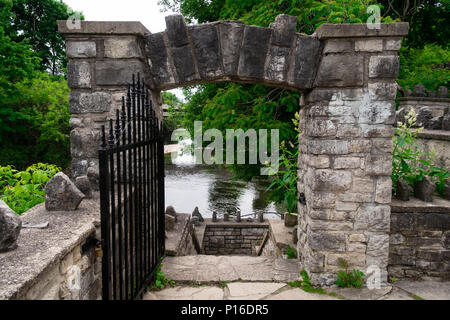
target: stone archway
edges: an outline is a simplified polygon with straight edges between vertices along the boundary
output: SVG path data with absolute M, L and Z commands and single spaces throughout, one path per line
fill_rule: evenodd
M 311 36 L 295 33 L 297 18 L 281 14 L 269 28 L 248 26 L 236 21 L 224 21 L 186 27 L 183 16 L 167 16 L 167 31 L 152 35 L 138 22 L 81 22 L 81 29 L 69 29 L 64 21 L 59 21 L 59 29 L 67 40 L 68 70 L 68 81 L 70 89 L 72 167 L 74 176 L 88 175 L 95 180 L 98 172 L 97 153 L 100 127 L 119 105 L 126 83 L 133 73 L 142 72 L 151 91 L 154 105 L 161 107 L 161 90 L 212 81 L 235 81 L 257 83 L 303 91 L 300 110 L 299 194 L 303 193 L 306 200 L 299 203 L 299 236 L 298 251 L 302 267 L 306 269 L 315 284 L 328 285 L 334 283 L 339 258 L 344 258 L 350 265 L 365 271 L 370 265 L 379 268 L 382 282 L 387 280 L 387 273 L 390 219 L 393 123 L 395 115 L 396 78 L 399 66 L 398 52 L 402 37 L 408 33 L 408 23 L 382 24 L 380 29 L 368 29 L 365 24 L 323 25 Z

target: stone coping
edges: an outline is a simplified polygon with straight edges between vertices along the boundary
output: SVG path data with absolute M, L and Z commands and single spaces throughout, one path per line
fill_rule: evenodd
M 48 271 L 60 261 L 71 251 L 91 236 L 95 235 L 96 227 L 100 225 L 99 194 L 95 193 L 93 199 L 84 199 L 77 211 L 64 212 L 60 211 L 50 212 L 46 211 L 43 203 L 34 207 L 22 215 L 21 219 L 24 224 L 37 224 L 49 222 L 48 229 L 35 229 L 23 228 L 18 239 L 18 246 L 16 250 L 0 254 L 0 300 L 11 299 L 17 299 L 23 293 L 30 289 L 41 275 Z
M 391 204 L 391 212 L 400 213 L 445 213 L 450 214 L 450 201 L 437 196 L 433 196 L 433 202 L 425 202 L 416 198 L 411 197 L 409 201 L 403 201 L 393 198 Z
M 286 227 L 284 224 L 284 220 L 273 219 L 269 219 L 270 227 L 270 235 L 273 241 L 279 249 L 287 249 L 289 245 L 291 248 L 296 249 L 297 245 L 293 241 L 293 237 L 292 233 L 295 227 Z
M 140 35 L 142 36 L 152 34 L 141 22 L 135 21 L 81 21 L 81 28 L 77 29 L 69 29 L 66 20 L 58 20 L 58 31 L 62 34 L 75 34 L 85 34 L 108 35 Z
M 423 139 L 424 139 L 445 140 L 450 141 L 450 131 L 444 130 L 427 130 L 425 129 L 423 130 L 417 134 L 417 137 Z
M 409 96 L 405 96 L 407 97 L 402 97 L 395 99 L 399 102 L 409 102 L 413 101 L 424 102 L 450 102 L 450 98 L 434 97 L 425 97 Z
M 366 24 L 323 24 L 316 30 L 315 34 L 319 39 L 338 38 L 366 37 L 378 37 L 382 36 L 389 37 L 402 37 L 408 35 L 409 23 L 405 22 L 398 23 L 380 23 L 380 29 L 369 29 Z

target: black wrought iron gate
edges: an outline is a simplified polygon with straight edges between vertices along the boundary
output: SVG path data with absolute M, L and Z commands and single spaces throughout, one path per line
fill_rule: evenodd
M 122 109 L 116 111 L 116 120 L 110 119 L 108 133 L 102 126 L 102 140 L 99 152 L 100 189 L 102 246 L 103 250 L 102 269 L 103 300 L 130 300 L 140 298 L 151 281 L 165 251 L 164 202 L 164 163 L 163 136 L 151 102 L 149 92 L 138 74 L 136 82 L 134 74 L 126 96 L 122 98 Z

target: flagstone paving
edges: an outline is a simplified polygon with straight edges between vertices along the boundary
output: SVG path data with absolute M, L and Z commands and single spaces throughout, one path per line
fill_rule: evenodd
M 359 300 L 412 300 L 416 299 L 445 300 L 450 300 L 450 281 L 444 282 L 433 279 L 422 281 L 403 280 L 382 288 L 371 290 L 367 288 L 355 289 L 342 289 L 335 286 L 324 289 L 324 294 L 306 292 L 302 289 L 289 286 L 286 282 L 300 279 L 298 261 L 278 259 L 269 257 L 196 255 L 198 256 L 165 257 L 162 270 L 167 278 L 175 281 L 175 286 L 156 291 L 147 292 L 144 296 L 144 300 L 334 300 L 338 299 Z

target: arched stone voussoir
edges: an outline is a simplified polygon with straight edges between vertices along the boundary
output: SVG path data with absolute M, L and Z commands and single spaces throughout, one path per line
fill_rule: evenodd
M 223 81 L 252 82 L 291 89 L 303 90 L 312 88 L 317 67 L 320 57 L 320 41 L 314 36 L 307 36 L 296 33 L 297 17 L 285 15 L 278 15 L 269 28 L 247 25 L 237 21 L 222 21 L 197 25 L 187 26 L 182 15 L 173 15 L 166 17 L 167 31 L 144 36 L 145 51 L 151 75 L 155 89 L 163 90 L 206 82 Z

